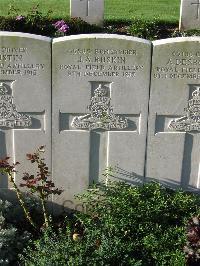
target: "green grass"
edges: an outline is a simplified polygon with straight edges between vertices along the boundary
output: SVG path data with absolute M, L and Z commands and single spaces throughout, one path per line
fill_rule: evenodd
M 117 20 L 128 20 L 134 18 L 138 18 L 142 19 L 151 20 L 155 17 L 159 18 L 162 20 L 176 22 L 178 21 L 179 17 L 180 0 L 105 0 L 105 19 L 108 20 L 112 19 Z M 70 9 L 69 5 L 70 0 L 0 0 L 0 16 L 8 16 L 9 6 L 11 3 L 15 8 L 20 9 L 19 13 L 26 14 L 27 11 L 35 5 L 39 4 L 39 10 L 43 13 L 47 13 L 50 9 L 52 12 L 51 16 L 54 18 L 61 18 L 69 16 Z

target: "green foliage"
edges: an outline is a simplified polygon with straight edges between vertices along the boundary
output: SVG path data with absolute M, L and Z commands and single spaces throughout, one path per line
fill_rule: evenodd
M 79 213 L 75 214 L 76 220 L 66 224 L 66 230 L 62 230 L 58 234 L 52 229 L 46 231 L 40 239 L 32 243 L 25 253 L 21 260 L 28 266 L 33 265 L 128 265 L 141 266 L 154 265 L 181 266 L 185 265 L 185 259 L 183 248 L 186 242 L 185 227 L 186 221 L 193 215 L 198 214 L 200 202 L 200 197 L 180 191 L 174 191 L 163 187 L 155 183 L 151 183 L 138 187 L 134 187 L 124 183 L 112 182 L 107 185 L 102 184 L 88 190 L 88 192 L 80 197 L 87 209 L 87 213 Z
M 22 14 L 19 10 L 14 9 L 12 12 L 12 17 L 4 18 L 6 17 L 0 17 L 0 30 L 5 31 L 23 32 L 53 37 L 57 37 L 61 36 L 77 34 L 98 33 L 110 33 L 130 35 L 142 38 L 151 40 L 174 37 L 185 36 L 192 36 L 200 34 L 198 30 L 192 30 L 183 32 L 179 32 L 176 28 L 176 24 L 175 23 L 163 21 L 155 18 L 151 20 L 140 19 L 134 18 L 128 21 L 124 20 L 110 20 L 105 22 L 103 27 L 96 26 L 94 25 L 90 25 L 78 18 L 63 18 L 62 20 L 65 24 L 67 28 L 66 32 L 59 32 L 58 28 L 54 25 L 60 21 L 52 19 L 50 13 L 44 14 L 39 11 L 38 6 L 31 9 L 30 10 L 27 15 Z
M 193 217 L 188 221 L 187 228 L 187 240 L 185 248 L 184 246 L 184 251 L 186 255 L 187 261 L 189 265 L 200 265 L 200 217 Z
M 31 33 L 45 35 L 51 35 L 55 31 L 53 26 L 51 23 L 52 19 L 51 18 L 51 13 L 52 12 L 48 11 L 44 13 L 39 10 L 39 6 L 38 4 L 34 6 L 33 6 L 27 11 L 26 15 L 19 9 L 17 9 L 14 5 L 10 5 L 9 12 L 10 17 L 7 19 L 4 17 L 2 17 L 2 26 L 10 28 L 11 31 L 29 32 Z
M 78 18 L 74 18 L 66 20 L 67 24 L 69 25 L 69 29 L 68 34 L 70 35 L 74 34 L 78 34 L 95 33 L 99 33 L 103 31 L 104 30 L 100 27 L 95 25 L 91 25 L 85 22 Z
M 21 20 L 16 20 L 16 18 L 10 18 L 0 17 L 0 31 L 5 31 L 22 32 L 41 35 L 45 36 L 54 37 L 59 37 L 58 32 L 56 28 L 52 25 L 57 21 L 45 17 L 40 15 L 38 20 L 38 15 L 35 16 L 35 17 L 31 15 L 31 17 L 25 17 Z M 98 33 L 103 31 L 103 29 L 99 27 L 94 25 L 90 25 L 82 20 L 77 18 L 73 19 L 65 19 L 66 24 L 69 26 L 69 30 L 64 34 L 61 36 L 65 35 L 89 33 Z
M 161 38 L 165 38 L 170 37 L 171 33 L 173 28 L 175 28 L 175 24 L 158 20 L 158 19 L 155 18 L 150 21 L 149 20 L 145 20 L 137 19 L 133 20 L 132 24 L 128 27 L 128 33 L 131 35 L 146 39 L 153 40 Z
M 18 253 L 24 248 L 29 240 L 31 235 L 26 231 L 19 232 L 17 229 L 9 220 L 13 214 L 16 210 L 12 204 L 7 201 L 4 201 L 0 200 L 0 265 L 16 265 Z
M 172 35 L 172 37 L 185 37 L 196 36 L 200 36 L 200 30 L 196 29 L 192 29 L 194 30 L 181 31 L 175 30 Z
M 0 17 L 0 30 L 7 31 L 25 32 L 29 33 L 36 34 L 53 37 L 58 37 L 62 36 L 75 34 L 100 33 L 113 33 L 129 35 L 151 40 L 174 37 L 183 36 L 192 36 L 200 34 L 198 30 L 193 30 L 181 32 L 177 31 L 177 23 L 172 21 L 164 20 L 159 17 L 152 17 L 151 19 L 145 18 L 142 15 L 139 19 L 137 16 L 127 17 L 123 19 L 116 19 L 112 18 L 104 22 L 104 27 L 94 26 L 96 25 L 90 25 L 79 18 L 70 18 L 65 16 L 64 18 L 55 20 L 52 16 L 52 11 L 41 11 L 41 6 L 37 4 L 25 12 L 20 9 L 15 7 L 14 5 L 10 5 L 9 13 L 9 17 Z M 61 23 L 65 25 L 62 28 L 55 26 Z

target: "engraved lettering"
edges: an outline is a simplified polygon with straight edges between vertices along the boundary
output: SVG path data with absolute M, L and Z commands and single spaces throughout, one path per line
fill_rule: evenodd
M 95 63 L 101 63 L 116 64 L 123 64 L 121 63 L 125 64 L 126 62 L 126 58 L 124 57 L 95 57 L 94 60 Z
M 9 62 L 14 61 L 22 61 L 22 55 L 18 55 L 8 54 L 0 54 L 0 61 L 11 61 Z
M 11 47 L 13 48 L 9 47 L 1 47 L 0 50 L 0 52 L 5 53 L 26 53 L 27 52 L 27 48 L 23 47 L 17 47 L 19 48 Z
M 69 59 L 68 63 L 59 65 L 57 66 L 58 70 L 63 71 L 65 75 L 72 77 L 86 77 L 84 76 L 93 77 L 122 77 L 127 79 L 130 78 L 135 78 L 138 72 L 143 71 L 144 67 L 143 65 L 137 65 L 132 64 L 134 56 L 138 55 L 138 52 L 134 49 L 89 49 L 76 48 L 72 49 L 67 49 L 66 51 L 69 55 Z M 71 62 L 77 62 L 74 64 Z M 130 63 L 128 62 L 130 58 Z

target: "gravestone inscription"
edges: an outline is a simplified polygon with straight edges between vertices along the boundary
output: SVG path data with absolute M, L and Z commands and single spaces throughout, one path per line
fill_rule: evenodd
M 181 187 L 192 190 L 198 189 L 200 185 L 200 157 L 199 153 L 200 143 L 200 37 L 194 37 L 192 38 L 180 38 L 157 41 L 153 42 L 152 76 L 149 115 L 147 158 L 146 176 L 153 178 L 173 187 Z
M 104 12 L 104 0 L 70 0 L 70 16 L 74 18 L 75 17 L 80 18 L 90 24 L 102 25 L 103 24 Z
M 19 161 L 21 164 L 18 168 L 19 172 L 19 176 L 28 169 L 30 169 L 30 163 L 26 161 L 26 154 L 36 150 L 39 146 L 46 145 L 46 160 L 51 170 L 51 39 L 46 37 L 39 36 L 28 34 L 20 33 L 0 32 L 0 159 L 8 156 L 13 158 L 13 162 Z M 0 178 L 0 189 L 9 188 L 7 177 Z M 16 182 L 19 182 L 17 177 Z
M 111 165 L 118 165 L 123 169 L 130 170 L 143 178 L 145 157 L 146 134 L 150 73 L 151 51 L 151 42 L 131 37 L 97 34 L 58 38 L 53 41 L 53 178 L 66 189 L 60 200 L 68 199 L 87 188 L 88 184 L 98 180 L 105 168 Z M 124 175 L 121 179 L 127 179 Z
M 180 18 L 179 29 L 182 30 L 196 29 L 200 29 L 200 0 L 182 0 L 181 3 L 180 14 Z

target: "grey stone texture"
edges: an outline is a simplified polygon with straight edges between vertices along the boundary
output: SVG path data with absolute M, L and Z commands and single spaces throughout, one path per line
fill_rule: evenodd
M 128 181 L 135 185 L 146 181 L 155 180 L 172 187 L 181 187 L 188 190 L 198 190 L 200 186 L 200 158 L 199 153 L 200 135 L 200 37 L 177 38 L 153 41 L 153 57 L 152 55 L 152 42 L 132 37 L 104 34 L 77 35 L 59 38 L 53 40 L 45 37 L 22 33 L 0 32 L 0 158 L 11 156 L 13 160 L 23 162 L 19 167 L 19 178 L 23 172 L 33 170 L 25 159 L 25 154 L 35 151 L 39 146 L 44 145 L 46 150 L 45 158 L 53 177 L 56 187 L 64 189 L 64 193 L 53 198 L 53 202 L 64 207 L 74 208 L 82 210 L 82 205 L 77 205 L 73 195 L 83 192 L 91 183 L 108 179 L 104 174 L 106 169 L 112 172 L 114 179 Z M 0 178 L 0 193 L 11 187 L 5 176 Z M 16 183 L 20 182 L 17 176 Z
M 87 22 L 90 24 L 102 25 L 103 24 L 104 14 L 104 0 L 70 0 L 70 15 L 73 19 L 75 17 L 79 18 L 78 17 Z
M 148 107 L 151 57 L 151 42 L 136 38 L 123 36 L 102 34 L 91 34 L 65 37 L 54 39 L 53 44 L 53 113 L 52 117 L 53 129 L 53 178 L 66 189 L 58 200 L 65 206 L 64 200 L 72 199 L 74 194 L 80 193 L 94 181 L 98 181 L 106 167 L 116 166 L 118 179 L 129 180 L 135 184 L 143 181 L 146 143 L 146 134 Z
M 16 183 L 21 182 L 22 173 L 31 169 L 31 163 L 26 160 L 26 154 L 35 151 L 40 145 L 46 145 L 46 152 L 45 157 L 51 171 L 51 38 L 22 33 L 0 32 L 0 159 L 9 156 L 13 158 L 13 162 L 19 161 L 21 164 L 17 168 L 19 172 L 16 179 Z M 6 177 L 0 178 L 0 188 L 4 189 L 11 187 Z
M 194 37 L 192 38 L 180 38 L 161 40 L 153 42 L 152 74 L 151 81 L 151 90 L 149 111 L 148 128 L 147 162 L 146 171 L 146 179 L 153 178 L 171 187 L 181 187 L 185 189 L 194 190 L 199 189 L 200 175 L 200 156 L 199 152 L 200 142 L 200 52 L 200 37 Z
M 200 29 L 200 0 L 181 0 L 180 15 L 179 29 L 182 30 L 196 29 Z

